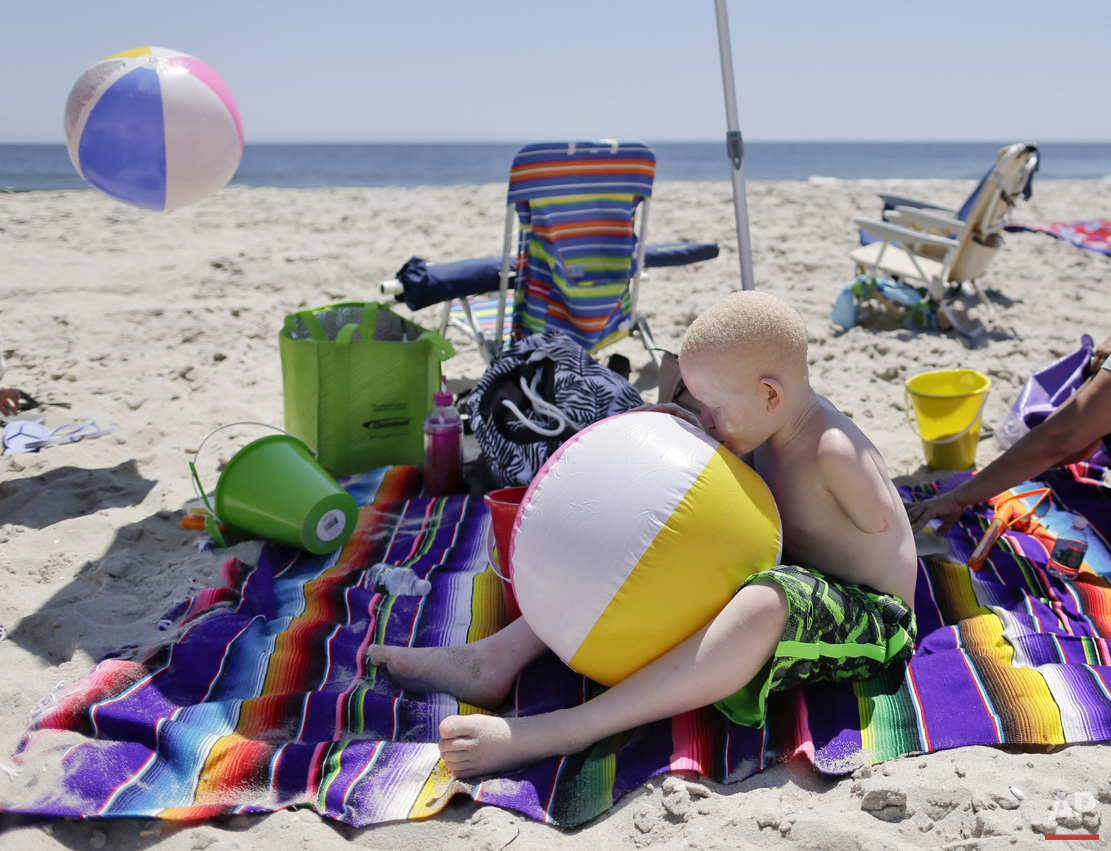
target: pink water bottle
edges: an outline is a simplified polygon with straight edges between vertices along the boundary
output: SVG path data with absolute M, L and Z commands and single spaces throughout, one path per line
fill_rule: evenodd
M 460 492 L 462 483 L 462 443 L 463 423 L 454 405 L 451 392 L 434 392 L 433 397 L 434 407 L 424 422 L 424 483 L 427 496 L 442 496 Z

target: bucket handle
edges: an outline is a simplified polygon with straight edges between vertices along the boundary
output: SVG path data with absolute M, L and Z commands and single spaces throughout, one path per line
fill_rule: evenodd
M 214 508 L 210 502 L 197 472 L 195 464 L 207 440 L 220 431 L 237 426 L 246 425 L 253 425 L 271 429 L 300 441 L 300 439 L 288 432 L 275 426 L 259 422 L 247 421 L 240 421 L 219 427 L 208 434 L 198 447 L 192 460 L 188 463 L 195 492 L 202 501 L 209 512 L 209 516 L 205 521 L 205 531 L 221 547 L 226 546 L 223 538 L 219 531 L 219 527 L 222 522 L 216 513 Z M 314 448 L 305 445 L 314 456 L 318 454 Z
M 976 414 L 972 417 L 968 425 L 959 433 L 943 440 L 929 440 L 922 436 L 911 416 L 912 406 L 909 388 L 904 388 L 905 398 L 905 413 L 912 430 L 919 439 L 934 445 L 945 445 L 955 442 L 967 435 L 975 423 L 980 420 L 990 391 L 985 391 Z
M 500 572 L 496 564 L 497 560 L 494 556 L 493 550 L 497 547 L 496 540 L 492 546 L 488 548 L 488 558 L 489 566 L 493 573 L 500 579 L 507 584 L 511 585 L 513 581 L 507 576 L 503 576 Z M 492 522 L 491 527 L 488 532 L 488 535 L 493 538 Z

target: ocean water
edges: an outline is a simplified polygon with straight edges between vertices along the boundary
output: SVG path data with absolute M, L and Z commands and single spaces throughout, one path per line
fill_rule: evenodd
M 383 144 L 248 144 L 232 184 L 293 188 L 381 186 L 450 185 L 505 182 L 512 157 L 522 143 Z M 987 170 L 1003 143 L 748 142 L 745 148 L 745 177 L 754 180 L 806 180 L 812 178 L 865 179 L 917 178 L 977 179 Z M 86 187 L 71 164 L 64 144 L 0 144 L 0 190 L 72 189 Z M 657 180 L 729 180 L 724 142 L 673 143 L 653 143 L 658 160 Z M 1111 180 L 1111 143 L 1047 143 L 1041 146 L 1040 180 Z

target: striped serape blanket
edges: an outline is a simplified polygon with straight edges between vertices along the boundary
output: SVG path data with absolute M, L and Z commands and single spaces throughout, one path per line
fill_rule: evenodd
M 1070 243 L 1080 248 L 1111 256 L 1111 220 L 1085 220 L 1057 222 L 1042 226 L 1010 223 L 1005 226 L 1006 231 L 1015 232 L 1042 233 Z
M 1087 568 L 1078 581 L 1065 582 L 1045 572 L 1046 553 L 1061 517 L 1050 517 L 1035 535 L 1006 534 L 978 574 L 962 565 L 989 521 L 990 507 L 968 512 L 952 534 L 952 557 L 920 561 L 917 601 L 919 644 L 912 662 L 865 683 L 816 685 L 771 696 L 767 723 L 759 729 L 730 724 L 712 708 L 699 710 L 610 737 L 583 752 L 480 781 L 454 781 L 438 761 L 436 726 L 446 714 L 480 712 L 445 695 L 408 695 L 361 661 L 368 644 L 456 645 L 488 635 L 504 622 L 500 587 L 485 558 L 489 515 L 480 498 L 418 499 L 419 477 L 413 468 L 395 467 L 352 478 L 345 483 L 363 507 L 357 533 L 339 554 L 322 558 L 268 546 L 255 568 L 234 560 L 225 565 L 227 586 L 201 592 L 180 611 L 173 642 L 141 657 L 105 659 L 81 682 L 54 696 L 40 709 L 14 761 L 28 782 L 10 811 L 80 817 L 138 816 L 185 820 L 303 805 L 356 826 L 433 815 L 457 792 L 557 825 L 575 826 L 609 809 L 618 798 L 661 772 L 692 770 L 721 782 L 739 781 L 780 760 L 802 753 L 822 772 L 835 774 L 911 752 L 987 744 L 1038 747 L 1111 739 L 1111 584 Z M 502 712 L 533 714 L 578 704 L 600 689 L 546 654 L 524 671 Z M 1101 537 L 1111 534 L 1111 504 L 1099 470 L 1076 464 L 1046 476 L 1058 504 L 1087 514 Z M 366 567 L 382 560 L 408 565 L 434 583 L 429 597 L 387 597 L 365 588 Z M 1103 544 L 1094 544 L 1089 563 L 1098 570 L 1111 569 Z M 949 484 L 902 491 L 906 499 L 923 499 Z

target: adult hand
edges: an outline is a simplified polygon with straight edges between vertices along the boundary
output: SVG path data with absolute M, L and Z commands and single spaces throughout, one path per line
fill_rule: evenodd
M 638 412 L 656 412 L 669 414 L 678 418 L 682 419 L 700 429 L 704 429 L 698 417 L 691 412 L 674 403 L 663 403 L 661 404 L 646 404 L 632 410 Z
M 20 395 L 18 390 L 0 385 L 0 413 L 6 416 L 13 416 L 19 413 L 20 409 Z
M 1095 349 L 1090 362 L 1090 370 L 1093 375 L 1100 369 L 1111 353 L 1111 336 Z
M 944 535 L 959 519 L 967 506 L 954 496 L 952 491 L 921 502 L 904 504 L 914 532 L 918 532 L 932 520 L 940 517 L 943 521 L 937 533 Z

